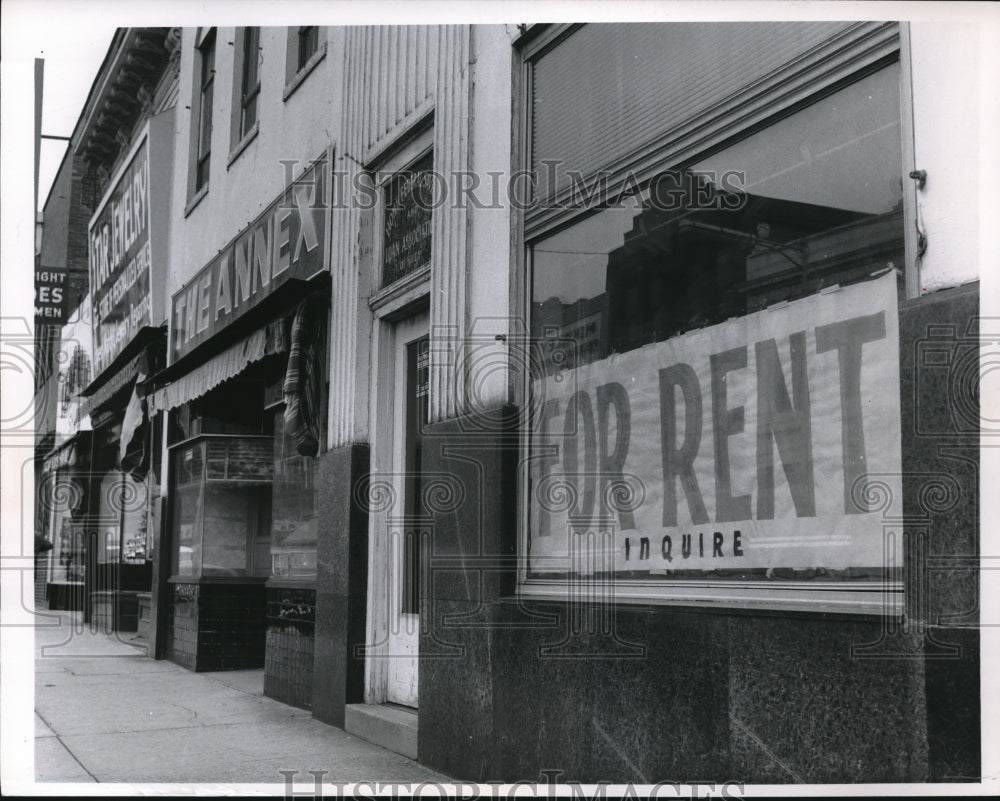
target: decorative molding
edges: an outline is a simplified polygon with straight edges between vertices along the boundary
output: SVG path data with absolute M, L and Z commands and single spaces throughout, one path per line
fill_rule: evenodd
M 430 325 L 432 330 L 429 408 L 430 423 L 456 417 L 465 408 L 465 376 L 457 363 L 459 339 L 465 333 L 467 304 L 466 290 L 468 211 L 459 204 L 447 203 L 436 207 L 432 220 L 431 311 Z M 448 176 L 468 169 L 469 163 L 470 52 L 471 30 L 469 25 L 443 27 L 439 51 L 437 106 L 435 122 L 434 167 L 437 172 Z M 434 342 L 434 331 L 454 332 L 447 342 Z

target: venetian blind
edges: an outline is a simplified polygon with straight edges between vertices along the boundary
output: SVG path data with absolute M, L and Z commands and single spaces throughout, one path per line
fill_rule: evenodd
M 591 24 L 583 27 L 534 60 L 532 74 L 531 161 L 538 178 L 537 197 L 543 198 L 565 183 L 566 170 L 580 170 L 585 176 L 606 167 L 748 87 L 851 26 L 850 22 L 766 22 L 712 23 L 686 22 L 649 24 Z M 558 160 L 557 187 L 551 186 L 544 160 Z

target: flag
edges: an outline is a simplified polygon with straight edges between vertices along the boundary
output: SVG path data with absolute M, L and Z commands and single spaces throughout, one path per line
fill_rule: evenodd
M 287 367 L 283 385 L 283 393 L 285 402 L 284 421 L 286 431 L 296 439 L 298 454 L 305 456 L 317 456 L 319 449 L 319 429 L 317 417 L 319 402 L 316 369 L 317 347 L 320 339 L 319 312 L 319 301 L 317 295 L 302 301 L 296 310 L 291 326 L 289 353 Z
M 149 371 L 147 356 L 145 352 L 141 356 L 131 398 L 126 408 L 122 423 L 120 443 L 119 460 L 122 470 L 140 478 L 144 475 L 147 461 L 146 432 L 148 419 L 145 396 L 142 386 L 148 375 Z

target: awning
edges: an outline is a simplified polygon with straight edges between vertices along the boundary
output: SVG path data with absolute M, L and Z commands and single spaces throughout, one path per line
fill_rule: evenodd
M 43 467 L 44 472 L 54 472 L 61 468 L 71 468 L 78 467 L 81 461 L 81 457 L 85 455 L 81 450 L 85 451 L 90 431 L 79 431 L 54 448 L 46 455 Z
M 118 392 L 136 378 L 142 354 L 141 353 L 125 364 L 116 374 L 111 377 L 90 396 L 82 400 L 79 407 L 79 419 L 86 417 L 98 408 L 106 403 Z
M 234 345 L 184 374 L 169 384 L 153 392 L 147 399 L 150 415 L 159 410 L 167 411 L 201 396 L 228 379 L 235 377 L 249 365 L 270 355 L 287 351 L 288 347 L 285 334 L 284 320 L 282 316 L 253 332 L 247 339 Z

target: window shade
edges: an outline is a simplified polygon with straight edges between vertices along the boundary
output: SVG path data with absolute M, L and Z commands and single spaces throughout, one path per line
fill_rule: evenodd
M 543 199 L 565 183 L 567 170 L 577 170 L 586 175 L 603 168 L 744 89 L 853 25 L 849 22 L 774 22 L 696 23 L 594 24 L 582 27 L 535 60 L 532 75 L 532 166 L 538 177 L 536 196 Z M 559 161 L 557 185 L 550 187 L 545 160 Z

